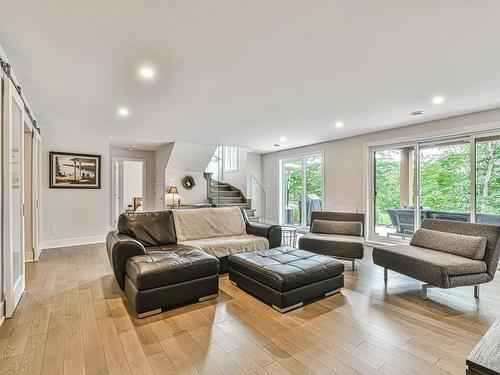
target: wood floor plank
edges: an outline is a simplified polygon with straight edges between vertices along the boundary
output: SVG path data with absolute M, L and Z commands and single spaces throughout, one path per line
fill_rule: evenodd
M 25 375 L 34 374 L 39 374 L 41 371 L 43 357 L 46 339 L 46 334 L 40 334 L 42 335 L 30 336 L 24 353 L 22 359 L 20 367 L 19 374 Z
M 388 287 L 384 287 L 382 269 L 372 264 L 370 249 L 355 271 L 345 272 L 345 288 L 339 294 L 313 302 L 286 314 L 280 314 L 263 302 L 230 284 L 227 275 L 220 276 L 220 296 L 211 302 L 190 304 L 144 319 L 138 319 L 116 282 L 103 244 L 95 244 L 48 250 L 44 251 L 39 261 L 26 265 L 26 291 L 12 318 L 7 320 L 0 329 L 0 374 L 159 374 L 302 374 L 355 375 L 363 374 L 434 375 L 464 374 L 465 359 L 493 319 L 500 316 L 500 280 L 482 286 L 481 300 L 474 299 L 470 289 L 433 290 L 426 302 L 420 299 L 418 281 L 391 272 Z
M 145 374 L 143 375 L 153 374 L 153 371 L 144 353 L 140 342 L 136 335 L 135 331 L 131 330 L 122 333 L 119 335 L 129 366 L 131 370 L 132 374 Z

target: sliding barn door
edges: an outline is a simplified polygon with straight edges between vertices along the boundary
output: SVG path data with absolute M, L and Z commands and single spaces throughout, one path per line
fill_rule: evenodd
M 3 202 L 4 210 L 3 214 L 4 232 L 4 262 L 6 305 L 6 317 L 10 319 L 25 289 L 24 238 L 24 220 L 23 159 L 24 113 L 24 105 L 12 82 L 5 81 L 4 100 L 3 165 L 4 174 L 3 179 Z

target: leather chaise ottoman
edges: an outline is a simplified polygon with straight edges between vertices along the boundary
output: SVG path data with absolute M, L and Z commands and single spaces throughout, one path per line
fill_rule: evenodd
M 186 247 L 171 251 L 153 250 L 147 251 L 147 254 L 134 256 L 127 259 L 125 267 L 126 272 L 124 283 L 124 290 L 129 300 L 140 318 L 161 312 L 161 309 L 193 301 L 200 301 L 216 297 L 218 293 L 218 284 L 219 262 L 217 258 L 198 249 Z
M 232 283 L 260 298 L 277 310 L 283 313 L 303 305 L 304 302 L 321 297 L 338 293 L 344 285 L 344 265 L 339 261 L 329 256 L 321 255 L 287 246 L 282 246 L 274 249 L 236 254 L 229 257 L 229 278 Z

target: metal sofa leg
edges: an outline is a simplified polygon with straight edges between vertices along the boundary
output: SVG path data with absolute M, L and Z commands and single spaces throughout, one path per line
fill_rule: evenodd
M 352 271 L 356 270 L 355 269 L 355 260 L 353 257 L 352 262 Z
M 474 288 L 474 297 L 478 299 L 480 295 L 480 285 L 475 285 Z
M 422 288 L 421 297 L 423 300 L 427 300 L 428 299 L 427 294 L 427 290 L 430 288 L 435 288 L 435 286 L 434 285 L 426 284 L 422 284 Z
M 137 315 L 139 319 L 142 319 L 149 316 L 161 313 L 162 311 L 161 307 L 160 309 L 157 309 L 142 313 L 138 313 Z
M 388 277 L 388 272 L 387 268 L 384 268 L 384 283 L 387 287 Z
M 219 295 L 217 294 L 213 294 L 211 295 L 210 295 L 202 297 L 199 298 L 198 301 L 201 302 L 216 298 Z

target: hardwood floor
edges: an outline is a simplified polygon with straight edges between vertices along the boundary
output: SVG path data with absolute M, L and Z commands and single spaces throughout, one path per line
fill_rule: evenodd
M 251 296 L 231 285 L 225 275 L 220 278 L 220 295 L 217 299 L 185 306 L 140 320 L 131 314 L 129 305 L 114 279 L 103 245 L 89 245 L 45 251 L 38 263 L 27 263 L 27 289 L 13 318 L 6 321 L 0 329 L 0 373 L 21 374 L 335 374 L 465 374 L 465 358 L 494 319 L 500 315 L 500 280 L 481 287 L 481 300 L 475 300 L 472 287 L 449 290 L 430 289 L 428 302 L 419 298 L 420 282 L 390 272 L 388 289 L 384 289 L 382 269 L 372 264 L 370 250 L 353 273 L 346 262 L 346 286 L 340 294 L 320 300 L 283 315 Z

